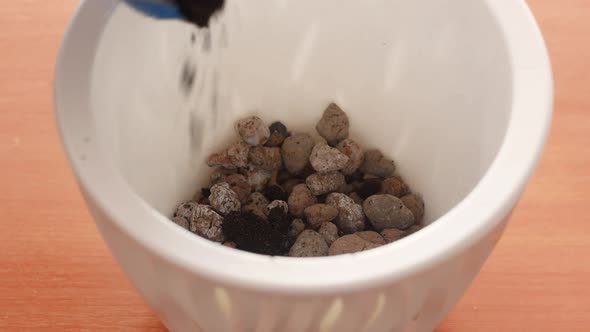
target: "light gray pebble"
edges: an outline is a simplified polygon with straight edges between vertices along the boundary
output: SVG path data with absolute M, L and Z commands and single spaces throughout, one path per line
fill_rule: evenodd
M 339 106 L 332 102 L 326 109 L 316 127 L 316 129 L 320 135 L 326 139 L 330 145 L 335 145 L 340 141 L 347 138 L 349 134 L 349 129 L 350 125 L 348 117 L 344 111 Z
M 315 204 L 308 207 L 304 210 L 304 214 L 306 218 L 307 222 L 311 228 L 316 229 L 322 225 L 323 223 L 333 221 L 338 215 L 338 209 L 332 205 L 322 204 Z
M 313 194 L 317 196 L 329 193 L 335 191 L 345 184 L 345 177 L 338 171 L 327 173 L 315 173 L 307 177 L 306 182 L 307 185 Z
M 263 120 L 256 116 L 249 116 L 249 117 L 239 120 L 236 125 L 236 128 L 239 134 L 243 141 L 253 146 L 262 145 L 269 139 L 270 135 L 270 131 L 269 127 L 265 124 Z
M 310 155 L 315 144 L 313 138 L 307 134 L 295 134 L 286 138 L 281 147 L 281 154 L 284 165 L 288 172 L 292 174 L 297 174 L 303 170 L 309 162 Z
M 314 231 L 310 230 L 304 230 L 297 238 L 295 242 L 290 249 L 289 256 L 294 257 L 310 257 L 327 256 L 329 248 L 327 244 L 322 235 Z
M 360 167 L 364 161 L 365 155 L 360 145 L 351 139 L 345 139 L 339 143 L 336 147 L 337 149 L 349 158 L 347 164 L 340 171 L 345 175 L 350 175 L 355 173 Z
M 235 192 L 230 189 L 230 185 L 225 182 L 221 182 L 211 187 L 211 193 L 209 197 L 209 201 L 214 210 L 223 215 L 227 215 L 231 212 L 239 212 L 241 209 L 241 204 L 238 196 Z
M 361 172 L 372 175 L 384 178 L 392 176 L 394 173 L 396 168 L 393 160 L 386 158 L 383 155 L 379 150 L 370 150 L 365 153 L 365 159 L 363 163 L 360 168 Z
M 303 232 L 305 228 L 305 224 L 303 220 L 301 219 L 294 219 L 291 223 L 290 227 L 288 231 L 288 236 L 292 238 L 296 238 L 298 236 Z
M 193 212 L 193 216 L 190 222 L 190 231 L 210 240 L 218 242 L 224 242 L 224 236 L 222 230 L 223 217 L 213 210 L 211 207 L 203 205 L 197 205 Z
M 239 142 L 229 146 L 226 150 L 210 155 L 207 161 L 207 166 L 214 167 L 218 166 L 229 169 L 234 169 L 247 166 L 248 162 L 250 146 L 243 142 Z
M 338 229 L 336 225 L 331 222 L 323 222 L 318 231 L 324 238 L 324 239 L 329 246 L 335 241 L 338 239 Z
M 312 167 L 319 173 L 325 173 L 339 170 L 344 168 L 348 163 L 349 159 L 346 155 L 335 148 L 333 148 L 326 144 L 320 143 L 315 145 L 312 151 L 309 159 Z
M 414 217 L 412 213 L 403 203 L 400 199 L 392 195 L 384 194 L 370 196 L 363 202 L 363 209 L 365 214 L 375 229 L 379 231 L 388 228 L 392 228 L 405 229 L 411 226 L 414 222 Z
M 365 225 L 364 222 L 364 216 L 362 206 L 356 203 L 349 197 L 340 193 L 330 193 L 326 199 L 326 204 L 334 206 L 338 209 L 338 215 L 334 222 L 338 227 L 339 230 L 346 234 L 353 233 L 364 230 Z
M 304 184 L 299 184 L 293 188 L 292 192 L 288 199 L 289 210 L 293 216 L 298 217 L 304 217 L 304 211 L 307 207 L 312 205 L 316 203 L 317 201 L 316 197 L 312 194 L 308 187 Z
M 276 147 L 271 147 L 257 146 L 251 148 L 249 152 L 249 158 L 251 165 L 269 171 L 279 170 L 282 166 L 282 162 L 280 148 Z
M 380 245 L 368 241 L 360 237 L 356 234 L 350 234 L 341 237 L 334 241 L 331 245 L 329 249 L 329 255 L 331 256 L 345 254 L 349 254 L 363 251 L 379 247 Z
M 266 213 L 268 214 L 272 209 L 277 208 L 277 207 L 282 209 L 285 213 L 285 214 L 289 212 L 288 204 L 287 202 L 280 200 L 275 200 L 270 203 L 269 204 L 266 209 Z

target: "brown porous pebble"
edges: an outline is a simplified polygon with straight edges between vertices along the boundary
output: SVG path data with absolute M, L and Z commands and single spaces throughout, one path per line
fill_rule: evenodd
M 424 216 L 425 206 L 422 196 L 419 194 L 413 193 L 415 194 L 404 195 L 401 199 L 405 206 L 411 211 L 414 216 L 414 223 L 418 225 L 422 222 Z
M 355 234 L 350 234 L 341 237 L 334 241 L 331 245 L 329 249 L 329 255 L 331 256 L 345 254 L 349 254 L 363 251 L 379 247 L 380 245 L 370 242 L 362 238 Z
M 288 203 L 284 201 L 280 200 L 275 200 L 270 203 L 269 204 L 266 209 L 267 209 L 267 215 L 269 211 L 275 208 L 281 208 L 284 212 L 286 215 L 288 212 Z
M 230 189 L 230 185 L 225 182 L 221 182 L 211 187 L 211 195 L 209 196 L 209 200 L 214 210 L 223 215 L 227 215 L 231 212 L 239 212 L 241 208 L 241 204 L 238 196 L 235 192 Z
M 295 134 L 286 138 L 281 147 L 281 154 L 284 165 L 288 172 L 295 175 L 303 171 L 308 164 L 311 153 L 315 143 L 312 137 L 307 134 Z
M 312 194 L 307 185 L 303 184 L 299 184 L 293 188 L 293 190 L 288 199 L 289 210 L 292 215 L 296 217 L 304 217 L 304 210 L 308 207 L 316 203 L 317 201 L 316 197 Z
M 382 236 L 378 233 L 374 231 L 362 231 L 364 232 L 360 232 L 354 233 L 358 236 L 365 240 L 375 244 L 382 245 L 386 244 L 386 242 Z
M 223 181 L 229 184 L 231 190 L 235 192 L 238 196 L 242 204 L 245 204 L 249 199 L 251 191 L 251 186 L 249 182 L 246 177 L 240 174 L 233 174 L 225 177 Z
M 304 210 L 304 214 L 308 224 L 311 228 L 316 229 L 322 225 L 322 223 L 327 222 L 333 221 L 338 215 L 338 209 L 333 206 L 325 204 L 315 204 L 308 207 Z
M 270 130 L 264 122 L 263 120 L 256 116 L 252 116 L 242 119 L 237 122 L 236 128 L 239 134 L 243 141 L 253 146 L 262 145 L 269 139 L 270 135 Z
M 365 159 L 363 163 L 360 168 L 360 171 L 364 173 L 384 178 L 389 177 L 393 175 L 396 169 L 394 161 L 386 158 L 383 155 L 379 150 L 370 150 L 365 153 Z
M 303 232 L 305 228 L 305 224 L 303 220 L 301 219 L 294 219 L 291 223 L 288 233 L 288 236 L 292 238 L 296 238 L 298 236 Z
M 405 233 L 405 231 L 393 228 L 389 228 L 391 229 L 385 229 L 380 233 L 381 235 L 384 239 L 386 243 L 389 243 L 394 242 L 404 237 Z
M 251 148 L 249 152 L 250 164 L 252 165 L 268 171 L 279 170 L 282 166 L 282 162 L 280 148 L 276 147 L 271 147 L 257 146 Z
M 224 242 L 224 235 L 222 231 L 223 217 L 208 206 L 202 205 L 197 205 L 194 210 L 192 218 L 190 221 L 190 231 L 210 240 L 217 242 Z
M 229 146 L 226 150 L 220 151 L 222 152 L 212 154 L 207 161 L 207 166 L 214 167 L 218 166 L 229 169 L 234 169 L 247 166 L 250 147 L 249 145 L 243 142 L 239 142 Z
M 409 193 L 409 188 L 402 178 L 396 175 L 388 178 L 383 181 L 381 185 L 381 194 L 389 194 L 395 196 L 399 198 Z
M 289 256 L 294 257 L 310 257 L 327 256 L 329 248 L 327 244 L 322 235 L 314 231 L 310 230 L 304 230 L 297 238 L 295 242 L 292 246 L 289 251 Z
M 357 204 L 349 197 L 343 194 L 337 193 L 330 193 L 326 199 L 326 204 L 334 206 L 338 209 L 338 215 L 334 221 L 334 222 L 341 232 L 348 234 L 364 230 L 365 227 L 363 210 L 361 205 Z
M 326 144 L 320 143 L 314 146 L 311 153 L 310 158 L 310 163 L 314 170 L 320 173 L 326 173 L 340 170 L 344 168 L 347 164 L 350 158 L 348 157 L 337 149 L 333 148 Z
M 272 176 L 271 172 L 260 168 L 254 167 L 250 167 L 241 169 L 242 174 L 245 176 L 250 184 L 253 191 L 262 191 L 267 185 L 270 181 Z
M 340 171 L 345 175 L 351 175 L 355 173 L 360 167 L 364 161 L 365 155 L 360 145 L 351 139 L 345 139 L 339 143 L 336 147 L 337 149 L 349 158 L 347 164 Z
M 289 136 L 287 128 L 283 123 L 279 122 L 273 122 L 269 128 L 270 132 L 270 137 L 266 143 L 266 146 L 273 147 L 277 147 L 281 146 L 285 139 Z
M 336 172 L 324 173 L 315 173 L 306 178 L 306 183 L 313 194 L 317 196 L 329 193 L 335 191 L 339 188 L 345 184 L 345 177 L 340 172 L 334 171 Z
M 342 140 L 348 138 L 350 125 L 348 117 L 344 111 L 339 106 L 334 103 L 331 103 L 324 112 L 322 117 L 318 123 L 316 129 L 320 135 L 326 139 L 330 145 L 335 145 Z
M 375 230 L 380 231 L 387 228 L 392 228 L 405 229 L 411 226 L 414 222 L 414 217 L 412 213 L 403 203 L 400 199 L 392 195 L 381 194 L 379 195 L 374 195 L 366 199 L 363 204 L 363 210 Z
M 186 218 L 179 216 L 174 216 L 176 217 L 172 217 L 171 220 L 178 225 L 188 230 L 190 225 L 189 220 L 186 219 Z
M 336 225 L 331 222 L 323 222 L 318 231 L 324 238 L 324 239 L 329 246 L 335 241 L 338 239 L 338 229 Z

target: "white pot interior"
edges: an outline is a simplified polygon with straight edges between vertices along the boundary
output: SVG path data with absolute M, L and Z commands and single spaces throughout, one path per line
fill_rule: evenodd
M 293 1 L 261 0 L 254 2 L 228 0 L 224 12 L 212 22 L 210 32 L 179 22 L 163 22 L 143 17 L 124 5 L 117 6 L 104 32 L 94 64 L 92 80 L 92 110 L 96 123 L 99 143 L 103 153 L 138 195 L 163 214 L 170 215 L 177 203 L 190 197 L 203 183 L 210 171 L 203 163 L 208 154 L 234 139 L 233 124 L 239 116 L 255 113 L 267 121 L 282 120 L 290 129 L 312 131 L 324 108 L 331 101 L 335 101 L 351 116 L 352 136 L 366 148 L 377 147 L 397 162 L 399 172 L 414 190 L 423 193 L 427 206 L 426 222 L 432 222 L 447 212 L 472 190 L 490 166 L 503 141 L 511 111 L 511 66 L 500 30 L 483 1 L 463 0 L 428 1 L 375 0 L 370 2 L 354 0 Z M 194 69 L 194 81 L 190 90 L 183 89 L 182 77 L 187 68 Z

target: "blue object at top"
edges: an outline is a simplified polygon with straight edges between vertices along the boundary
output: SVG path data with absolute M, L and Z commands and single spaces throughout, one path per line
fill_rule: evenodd
M 180 12 L 178 7 L 172 4 L 158 1 L 148 0 L 125 0 L 130 6 L 141 12 L 145 15 L 160 19 L 184 19 L 183 15 Z

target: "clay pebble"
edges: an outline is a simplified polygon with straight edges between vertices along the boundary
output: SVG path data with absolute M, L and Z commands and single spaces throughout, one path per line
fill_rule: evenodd
M 295 175 L 303 171 L 308 164 L 311 153 L 315 143 L 312 137 L 307 134 L 295 134 L 286 138 L 281 147 L 281 154 L 284 165 L 288 172 Z
M 334 206 L 338 209 L 338 215 L 335 219 L 334 222 L 342 233 L 349 234 L 364 230 L 365 225 L 364 220 L 364 216 L 362 207 L 354 202 L 351 198 L 343 194 L 337 193 L 330 193 L 326 199 L 326 204 Z
M 242 119 L 237 122 L 236 127 L 239 135 L 245 143 L 253 146 L 262 145 L 269 139 L 270 135 L 270 129 L 266 125 L 263 120 L 256 116 L 251 116 Z
M 346 114 L 339 106 L 332 102 L 325 110 L 321 118 L 316 127 L 316 129 L 321 136 L 327 140 L 330 145 L 334 145 L 344 139 L 348 138 L 350 125 L 348 116 Z
M 403 203 L 400 199 L 392 195 L 381 194 L 379 195 L 374 195 L 366 199 L 363 204 L 363 210 L 375 230 L 380 231 L 387 228 L 392 228 L 405 229 L 411 226 L 414 222 L 414 217 L 412 213 Z
M 337 208 L 333 206 L 325 204 L 314 204 L 304 209 L 304 214 L 308 224 L 312 229 L 316 229 L 322 225 L 323 223 L 333 221 L 337 217 L 339 212 Z
M 378 150 L 370 150 L 365 153 L 365 159 L 363 163 L 360 168 L 360 171 L 366 174 L 372 175 L 384 178 L 388 177 L 393 175 L 396 169 L 394 161 L 390 159 L 384 157 L 382 153 Z
M 379 247 L 380 245 L 370 242 L 362 238 L 356 234 L 348 234 L 350 235 L 345 235 L 339 238 L 332 243 L 329 249 L 329 254 L 330 256 L 355 253 Z
M 329 249 L 328 245 L 321 234 L 311 230 L 304 230 L 297 238 L 295 242 L 292 246 L 289 251 L 289 256 L 294 257 L 313 257 L 324 256 L 328 255 L 328 251 Z
M 304 210 L 308 207 L 316 203 L 317 201 L 316 197 L 312 193 L 305 183 L 294 186 L 293 190 L 288 199 L 289 210 L 292 215 L 296 217 L 304 217 Z

